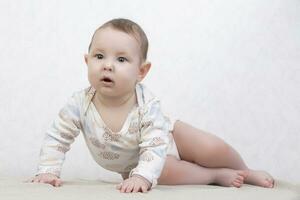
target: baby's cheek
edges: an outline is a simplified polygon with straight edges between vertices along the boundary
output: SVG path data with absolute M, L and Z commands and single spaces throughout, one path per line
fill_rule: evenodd
M 91 85 L 92 84 L 93 85 L 97 83 L 97 76 L 96 75 L 92 73 L 88 73 L 88 79 Z

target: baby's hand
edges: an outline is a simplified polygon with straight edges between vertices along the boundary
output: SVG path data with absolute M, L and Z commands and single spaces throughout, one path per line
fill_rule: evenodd
M 151 184 L 149 181 L 142 177 L 135 175 L 125 180 L 117 186 L 117 189 L 121 191 L 119 192 L 125 193 L 123 192 L 128 193 L 135 192 L 133 193 L 140 192 L 140 191 L 144 193 L 148 191 L 150 189 L 151 185 Z
M 60 178 L 53 174 L 49 173 L 41 173 L 43 174 L 39 174 L 30 180 L 30 182 L 39 183 L 43 183 L 50 184 L 55 187 L 58 187 L 62 185 L 62 180 Z

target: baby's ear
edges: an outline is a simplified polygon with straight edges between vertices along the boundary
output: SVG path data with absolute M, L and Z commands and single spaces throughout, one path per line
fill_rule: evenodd
M 139 82 L 142 81 L 149 71 L 151 67 L 151 63 L 147 61 L 148 62 L 145 62 L 141 65 L 139 69 L 139 73 L 138 80 Z
M 88 64 L 88 54 L 84 54 L 84 59 L 86 64 Z

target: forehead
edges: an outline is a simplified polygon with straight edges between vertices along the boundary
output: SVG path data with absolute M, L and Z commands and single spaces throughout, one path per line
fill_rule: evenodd
M 114 29 L 110 27 L 106 27 L 101 29 L 97 30 L 94 36 L 91 47 L 91 50 L 96 49 L 100 49 L 113 50 L 131 53 L 139 53 L 140 51 L 140 47 L 139 43 L 135 37 L 127 33 Z

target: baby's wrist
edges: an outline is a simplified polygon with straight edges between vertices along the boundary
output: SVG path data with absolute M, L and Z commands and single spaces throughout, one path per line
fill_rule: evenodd
M 148 189 L 151 188 L 152 183 L 142 176 L 137 174 L 135 174 L 130 177 L 136 177 L 141 179 L 148 187 Z
M 47 173 L 41 173 L 34 175 L 37 176 L 53 176 L 57 178 L 61 178 L 60 177 L 53 173 L 45 172 Z

